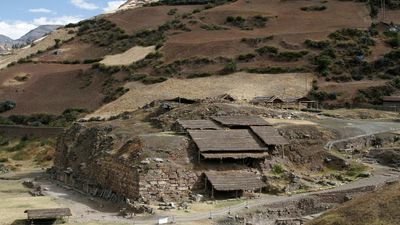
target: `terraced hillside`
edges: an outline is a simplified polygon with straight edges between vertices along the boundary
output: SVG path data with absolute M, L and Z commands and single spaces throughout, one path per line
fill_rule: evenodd
M 125 95 L 123 110 L 134 111 L 142 100 L 142 95 L 135 95 L 137 86 L 169 81 L 178 84 L 181 79 L 190 79 L 213 76 L 222 76 L 239 72 L 262 74 L 273 74 L 277 77 L 284 73 L 313 73 L 315 82 L 309 87 L 311 96 L 330 105 L 340 105 L 356 103 L 379 103 L 381 96 L 396 92 L 400 86 L 398 81 L 400 53 L 398 47 L 400 38 L 398 32 L 388 29 L 393 25 L 378 23 L 382 17 L 369 5 L 363 2 L 330 0 L 320 1 L 239 0 L 235 1 L 212 1 L 186 2 L 166 1 L 148 4 L 138 8 L 123 10 L 113 14 L 102 15 L 92 19 L 69 25 L 58 31 L 67 33 L 48 42 L 45 48 L 41 43 L 23 50 L 17 55 L 0 60 L 3 65 L 10 64 L 0 72 L 1 82 L 1 101 L 9 100 L 16 103 L 16 107 L 8 111 L 6 115 L 41 113 L 60 114 L 64 109 L 77 108 L 93 111 Z M 117 66 L 107 66 L 101 63 L 104 58 L 123 56 L 142 56 L 136 60 L 125 60 Z M 399 23 L 397 1 L 393 1 L 389 6 L 385 22 Z M 270 85 L 281 90 L 299 85 L 291 83 L 294 79 L 283 82 L 278 79 L 272 79 Z M 160 99 L 170 97 L 169 87 L 180 89 L 179 85 L 160 85 Z M 145 56 L 131 51 L 135 46 L 148 47 L 154 46 L 155 50 Z M 205 87 L 201 97 L 215 95 L 211 87 Z M 267 93 L 292 97 L 297 94 L 284 91 L 277 93 Z M 18 81 L 21 74 L 26 75 L 26 80 Z M 117 102 L 105 107 L 116 107 Z M 247 76 L 239 76 L 245 81 Z M 234 86 L 226 88 L 232 91 Z M 245 89 L 243 95 L 249 95 Z

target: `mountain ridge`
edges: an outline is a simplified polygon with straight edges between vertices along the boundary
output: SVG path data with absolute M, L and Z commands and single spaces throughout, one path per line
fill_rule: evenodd
M 62 26 L 60 25 L 42 25 L 30 31 L 21 37 L 15 40 L 5 35 L 0 34 L 0 54 L 5 54 L 9 52 L 15 44 L 16 45 L 22 46 L 33 42 L 41 38 Z

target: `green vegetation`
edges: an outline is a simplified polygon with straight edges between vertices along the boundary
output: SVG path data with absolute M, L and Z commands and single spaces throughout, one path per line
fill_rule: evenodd
M 255 47 L 262 43 L 264 43 L 268 41 L 273 39 L 273 36 L 267 36 L 265 37 L 249 38 L 243 38 L 242 37 L 241 42 L 246 44 L 251 47 Z
M 168 15 L 175 15 L 178 10 L 177 8 L 174 8 L 170 10 L 167 14 Z
M 325 49 L 329 47 L 330 47 L 330 42 L 328 41 L 317 41 L 309 40 L 309 39 L 305 41 L 304 44 L 309 48 L 321 49 Z
M 226 24 L 228 24 L 232 26 L 238 27 L 244 30 L 249 30 L 255 28 L 260 28 L 265 27 L 266 23 L 268 20 L 268 18 L 260 15 L 256 15 L 258 16 L 255 16 L 247 18 L 247 19 L 240 16 L 228 16 L 226 19 Z
M 229 62 L 225 64 L 224 68 L 221 70 L 219 74 L 221 75 L 225 75 L 230 74 L 236 72 L 237 68 L 237 64 L 235 60 L 230 60 Z
M 271 58 L 275 60 L 282 61 L 290 62 L 291 61 L 296 61 L 300 59 L 304 56 L 308 54 L 308 51 L 303 51 L 295 52 L 293 51 L 279 52 L 279 49 L 275 47 L 271 46 L 266 46 L 256 49 L 256 52 L 261 56 L 266 56 Z
M 319 6 L 311 6 L 301 7 L 301 10 L 304 11 L 323 11 L 327 9 L 327 7 L 323 5 Z
M 60 116 L 46 114 L 20 115 L 11 115 L 7 117 L 0 117 L 0 124 L 11 125 L 21 125 L 41 127 L 42 126 L 59 127 L 63 127 L 67 126 L 78 119 L 82 117 L 88 113 L 88 111 L 84 109 L 76 109 L 72 108 L 70 109 L 66 109 Z
M 278 48 L 271 46 L 266 46 L 256 49 L 256 52 L 260 55 L 275 55 L 279 52 Z
M 352 162 L 349 167 L 346 173 L 346 175 L 351 177 L 356 178 L 360 176 L 361 176 L 362 173 L 368 170 L 368 167 L 362 163 Z
M 103 100 L 104 103 L 108 103 L 114 101 L 123 95 L 130 90 L 128 89 L 123 87 L 119 87 L 106 93 L 106 95 Z
M 227 30 L 227 28 L 217 25 L 213 24 L 204 24 L 199 27 L 202 29 L 211 31 L 216 30 Z
M 1 113 L 14 109 L 16 107 L 16 103 L 12 101 L 8 100 L 7 100 L 3 102 L 0 102 L 0 113 Z
M 144 46 L 161 45 L 164 41 L 165 37 L 164 33 L 170 30 L 176 30 L 191 31 L 183 23 L 176 19 L 168 21 L 161 25 L 157 29 L 149 30 L 142 30 L 132 35 L 129 35 L 123 30 L 107 19 L 101 18 L 97 19 L 87 20 L 80 22 L 75 26 L 79 27 L 77 35 L 84 42 L 94 44 L 100 47 L 106 47 L 110 49 L 112 54 L 123 52 L 134 46 Z
M 388 31 L 383 33 L 386 38 L 385 43 L 389 45 L 389 46 L 393 48 L 396 48 L 400 47 L 400 33 L 398 32 L 394 32 Z
M 232 26 L 241 27 L 241 28 L 244 27 L 244 23 L 246 22 L 246 19 L 240 16 L 235 16 L 237 17 L 232 16 L 228 16 L 226 19 L 226 23 L 232 25 Z
M 292 61 L 296 61 L 300 59 L 304 56 L 308 54 L 308 52 L 306 51 L 302 51 L 298 52 L 281 52 L 276 55 L 276 59 L 280 61 L 285 61 L 287 62 Z
M 282 166 L 284 165 L 278 164 L 274 164 L 272 167 L 271 171 L 273 171 L 271 172 L 277 175 L 280 175 L 284 173 L 285 171 L 284 167 Z
M 238 56 L 237 59 L 239 61 L 243 61 L 247 62 L 251 60 L 256 57 L 256 55 L 252 53 L 247 53 L 249 54 L 243 54 Z

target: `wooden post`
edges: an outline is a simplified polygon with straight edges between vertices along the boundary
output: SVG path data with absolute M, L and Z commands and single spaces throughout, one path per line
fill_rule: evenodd
M 214 198 L 214 187 L 212 185 L 212 195 L 211 196 L 213 200 Z
M 205 176 L 205 193 L 207 190 L 207 185 L 208 179 L 207 181 L 207 176 Z

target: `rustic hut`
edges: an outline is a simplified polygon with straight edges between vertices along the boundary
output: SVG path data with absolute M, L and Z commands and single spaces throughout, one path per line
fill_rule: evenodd
M 385 96 L 382 98 L 383 106 L 388 107 L 400 107 L 400 96 Z
M 269 123 L 261 117 L 259 116 L 249 115 L 251 116 L 245 115 L 238 115 L 234 116 L 224 116 L 212 117 L 213 120 L 224 126 L 231 128 L 241 128 L 253 126 L 271 126 L 271 124 Z
M 68 208 L 54 208 L 52 209 L 33 209 L 25 210 L 25 213 L 27 213 L 28 222 L 31 224 L 35 224 L 40 223 L 40 224 L 44 223 L 48 223 L 53 224 L 59 220 L 72 216 L 71 210 Z
M 179 125 L 179 129 L 180 131 L 193 130 L 218 130 L 222 129 L 221 127 L 217 125 L 214 121 L 208 120 L 178 120 L 177 123 Z
M 242 195 L 244 191 L 262 191 L 260 190 L 267 185 L 261 180 L 261 177 L 253 173 L 246 172 L 240 171 L 208 171 L 204 172 L 205 186 L 205 191 L 211 191 L 211 197 L 213 198 L 217 195 L 223 195 L 229 197 L 238 197 Z
M 196 145 L 198 149 L 198 154 L 199 161 L 201 156 L 206 159 L 225 159 L 229 158 L 234 159 L 240 159 L 251 158 L 256 159 L 265 158 L 268 154 L 267 152 L 268 148 L 258 141 L 251 132 L 250 130 L 244 129 L 238 130 L 188 130 L 190 136 Z

